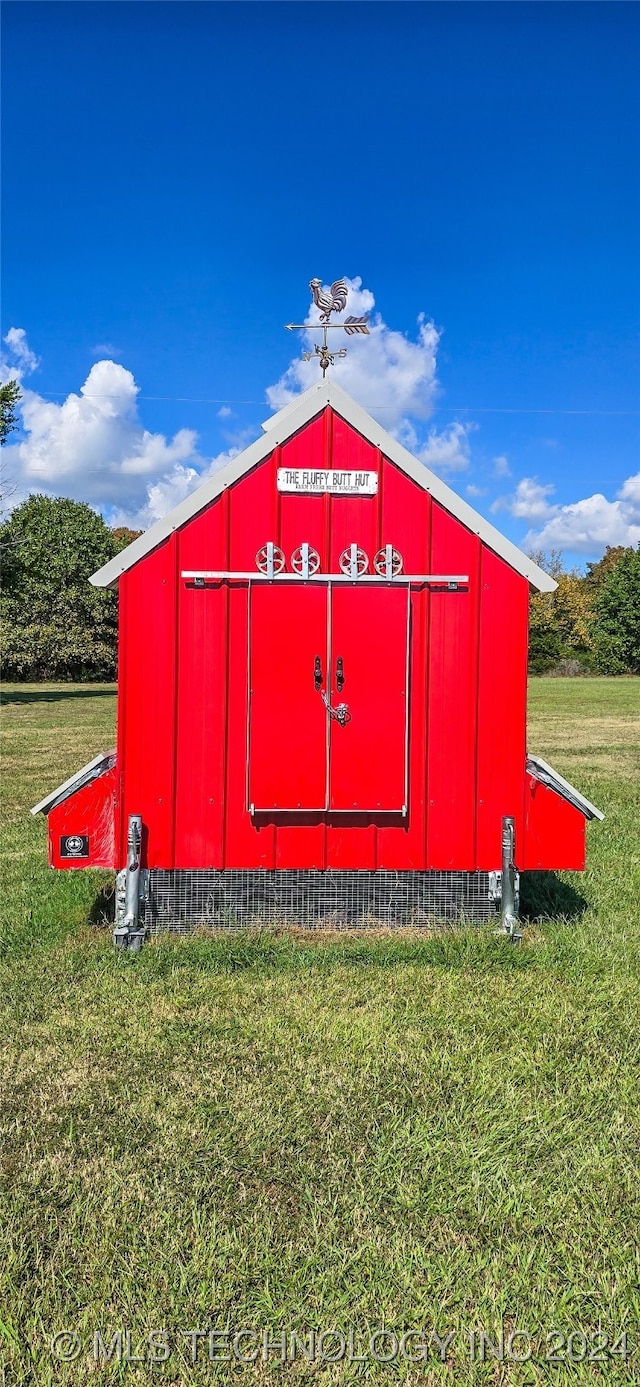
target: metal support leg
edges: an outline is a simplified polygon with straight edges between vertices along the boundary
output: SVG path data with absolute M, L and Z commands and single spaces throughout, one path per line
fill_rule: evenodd
M 127 864 L 124 874 L 124 913 L 121 919 L 117 917 L 113 937 L 114 945 L 119 948 L 128 949 L 134 952 L 140 951 L 146 934 L 145 928 L 140 926 L 139 919 L 140 909 L 140 872 L 142 825 L 141 815 L 130 815 L 128 823 L 127 856 Z
M 519 886 L 519 876 L 515 862 L 515 819 L 509 815 L 502 818 L 502 859 L 501 882 L 501 911 L 502 931 L 515 943 L 520 942 L 522 935 L 518 930 Z

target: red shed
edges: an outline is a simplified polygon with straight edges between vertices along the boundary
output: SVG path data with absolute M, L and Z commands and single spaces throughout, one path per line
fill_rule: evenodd
M 50 863 L 57 867 L 129 864 L 127 905 L 120 911 L 132 933 L 140 911 L 144 925 L 205 919 L 231 925 L 266 918 L 307 923 L 420 923 L 437 914 L 488 912 L 504 887 L 503 916 L 513 928 L 515 868 L 584 868 L 585 818 L 603 816 L 544 762 L 526 754 L 528 588 L 553 591 L 555 582 L 412 455 L 333 381 L 323 380 L 268 421 L 260 438 L 90 579 L 96 586 L 119 586 L 120 632 L 117 755 L 98 759 L 35 808 L 49 813 Z

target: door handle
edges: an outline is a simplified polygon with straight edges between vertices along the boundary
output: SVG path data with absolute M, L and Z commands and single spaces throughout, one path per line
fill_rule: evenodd
M 344 685 L 345 680 L 343 658 L 338 656 L 336 664 L 336 684 L 337 692 L 340 693 Z
M 316 690 L 319 691 L 322 685 L 322 677 L 321 656 L 316 655 L 314 663 L 314 685 Z

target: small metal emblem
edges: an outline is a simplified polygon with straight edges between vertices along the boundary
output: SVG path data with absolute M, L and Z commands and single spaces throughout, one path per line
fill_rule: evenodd
M 308 361 L 317 356 L 324 377 L 329 366 L 333 364 L 335 359 L 346 356 L 346 348 L 341 348 L 331 352 L 328 347 L 327 333 L 329 329 L 340 329 L 350 336 L 360 334 L 369 336 L 368 315 L 356 316 L 351 314 L 341 323 L 329 323 L 331 313 L 344 311 L 349 291 L 345 281 L 341 279 L 333 282 L 328 291 L 324 290 L 320 279 L 314 278 L 309 283 L 315 305 L 321 310 L 319 325 L 290 323 L 286 325 L 287 330 L 309 330 L 321 325 L 323 334 L 322 343 L 315 345 L 313 353 L 303 352 L 303 359 Z
M 60 837 L 60 858 L 88 858 L 89 854 L 89 835 L 64 835 Z

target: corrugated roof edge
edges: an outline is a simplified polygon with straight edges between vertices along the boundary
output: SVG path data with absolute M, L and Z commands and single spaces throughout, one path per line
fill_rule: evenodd
M 98 778 L 114 765 L 116 761 L 116 751 L 114 749 L 106 753 L 101 753 L 53 791 L 31 809 L 30 813 L 35 816 L 39 812 L 47 813 L 78 790 Z
M 97 587 L 112 587 L 120 576 L 201 511 L 226 489 L 264 460 L 275 447 L 284 442 L 329 405 L 347 422 L 485 543 L 500 557 L 539 591 L 550 592 L 556 589 L 555 581 L 451 489 L 445 482 L 417 459 L 380 425 L 335 382 L 323 380 L 283 408 L 265 426 L 263 435 L 124 550 L 90 577 L 90 582 Z
M 541 757 L 528 754 L 526 764 L 527 771 L 542 783 L 553 789 L 582 812 L 586 818 L 604 820 L 605 814 L 590 802 Z

